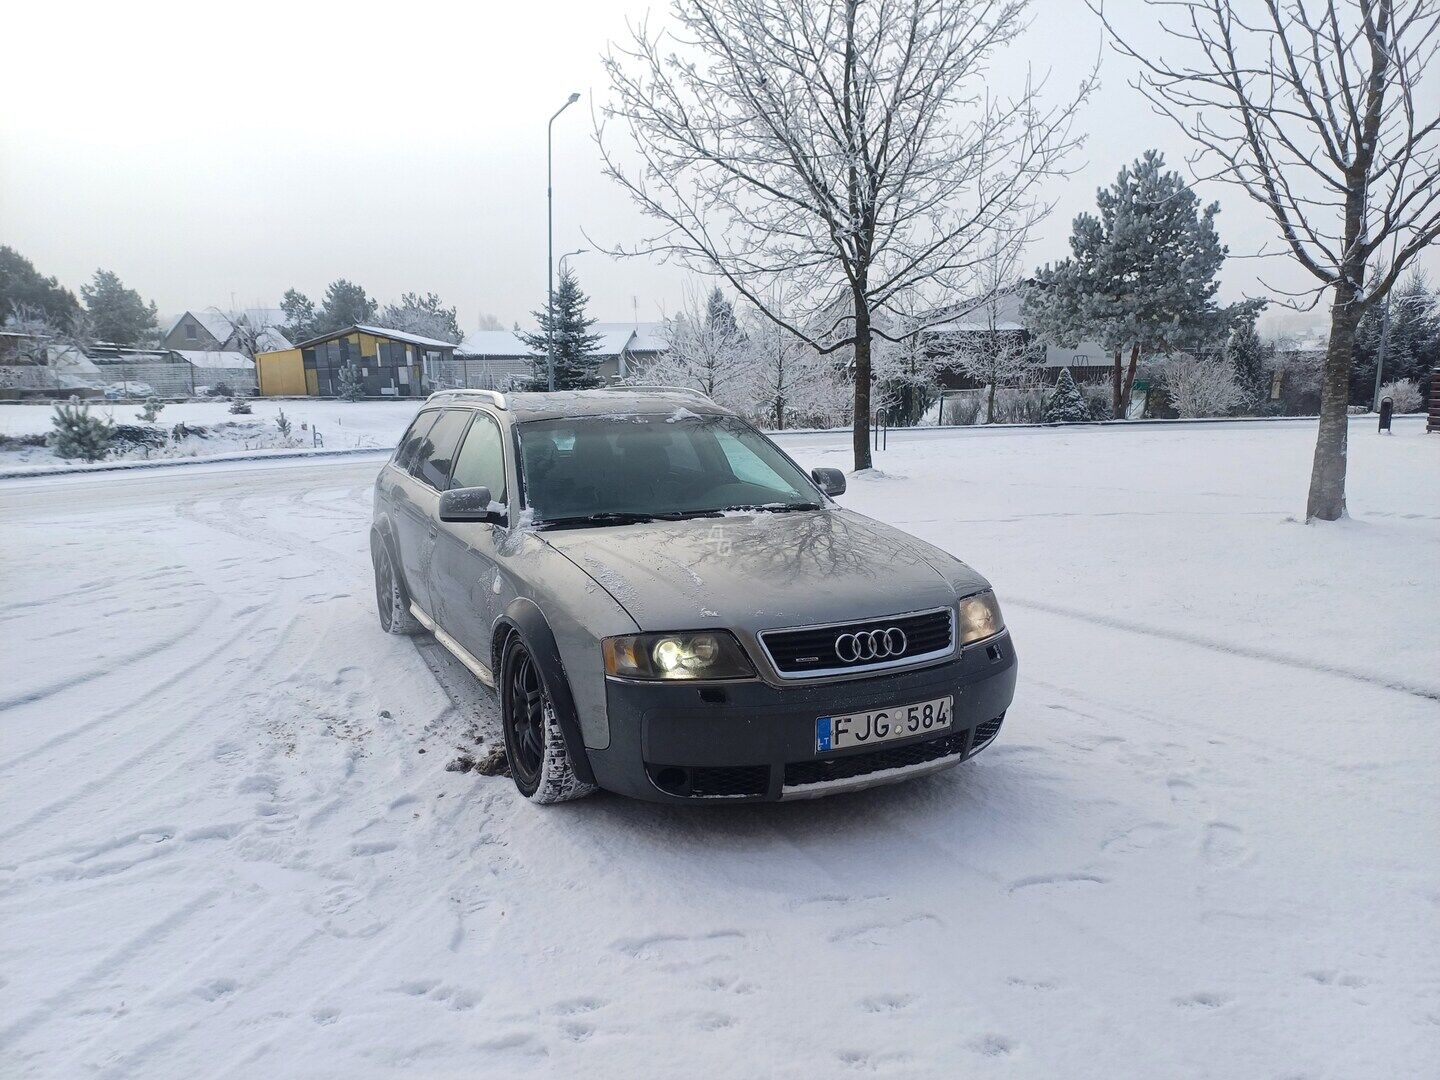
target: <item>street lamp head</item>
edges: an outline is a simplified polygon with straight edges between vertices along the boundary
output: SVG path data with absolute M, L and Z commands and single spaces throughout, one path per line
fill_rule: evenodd
M 571 93 L 568 99 L 567 104 L 572 104 L 578 101 L 580 97 L 580 93 Z

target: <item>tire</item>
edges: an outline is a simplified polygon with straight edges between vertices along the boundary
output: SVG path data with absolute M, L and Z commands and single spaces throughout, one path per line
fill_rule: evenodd
M 387 633 L 401 635 L 413 635 L 422 632 L 423 626 L 410 612 L 409 601 L 392 558 L 389 545 L 381 538 L 372 545 L 372 559 L 374 566 L 378 614 L 382 628 Z
M 523 640 L 517 634 L 507 643 L 502 664 L 501 695 L 501 713 L 506 752 L 512 777 L 520 793 L 533 803 L 550 804 L 582 798 L 595 792 L 595 785 L 582 782 L 576 777 L 568 747 L 543 677 Z

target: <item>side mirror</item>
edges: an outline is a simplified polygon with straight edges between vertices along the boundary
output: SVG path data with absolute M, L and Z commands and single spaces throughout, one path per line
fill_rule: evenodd
M 844 494 L 847 486 L 845 475 L 841 470 L 833 468 L 817 468 L 812 471 L 812 479 L 824 494 L 832 497 Z
M 490 490 L 484 486 L 454 489 L 443 492 L 440 497 L 439 516 L 441 521 L 450 522 L 487 523 L 505 525 L 507 518 L 506 508 L 492 501 Z

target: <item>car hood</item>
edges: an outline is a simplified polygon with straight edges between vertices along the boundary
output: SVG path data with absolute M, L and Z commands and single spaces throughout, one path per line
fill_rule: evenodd
M 958 596 L 987 587 L 983 578 L 950 556 L 898 530 L 851 511 L 831 508 L 810 512 L 740 514 L 612 527 L 544 531 L 540 535 L 608 591 L 630 614 L 641 629 L 657 631 L 725 627 L 752 635 L 762 629 L 878 617 L 949 604 Z

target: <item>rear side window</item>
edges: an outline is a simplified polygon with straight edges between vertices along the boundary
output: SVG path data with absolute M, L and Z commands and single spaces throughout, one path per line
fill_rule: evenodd
M 452 463 L 462 435 L 471 418 L 469 410 L 444 410 L 426 435 L 417 457 L 415 466 L 411 471 L 420 481 L 441 492 L 447 488 Z
M 412 423 L 399 444 L 393 463 L 397 467 L 405 471 L 410 471 L 425 436 L 439 415 L 438 411 L 431 410 L 420 413 Z
M 492 501 L 506 502 L 506 485 L 502 439 L 498 425 L 488 416 L 477 414 L 455 462 L 450 488 L 488 487 L 491 493 Z

